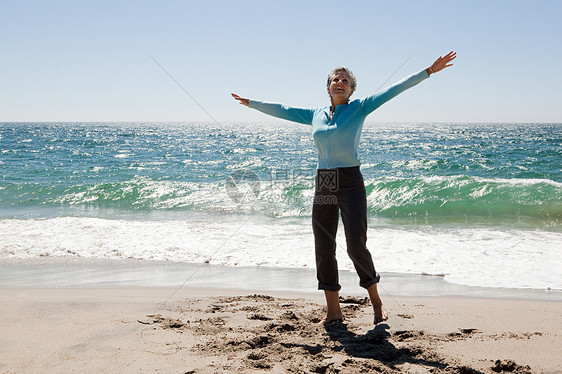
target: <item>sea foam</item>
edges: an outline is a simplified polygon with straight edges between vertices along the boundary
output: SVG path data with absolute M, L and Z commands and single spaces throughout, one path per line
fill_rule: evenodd
M 128 258 L 214 264 L 228 266 L 259 266 L 297 268 L 315 268 L 313 238 L 309 221 L 302 219 L 288 219 L 284 221 L 265 217 L 258 219 L 254 216 L 200 216 L 187 219 L 161 220 L 126 220 L 78 217 L 59 217 L 47 219 L 0 219 L 0 258 L 24 258 L 73 256 L 88 258 Z M 557 264 L 562 263 L 562 253 L 558 244 L 562 242 L 562 233 L 531 230 L 506 229 L 483 227 L 477 228 L 396 226 L 374 225 L 368 229 L 368 243 L 378 271 L 417 274 L 441 275 L 449 282 L 463 285 L 513 288 L 562 289 L 562 279 Z M 342 226 L 337 241 L 338 245 L 337 256 L 340 269 L 353 271 L 353 266 L 346 253 L 345 239 Z

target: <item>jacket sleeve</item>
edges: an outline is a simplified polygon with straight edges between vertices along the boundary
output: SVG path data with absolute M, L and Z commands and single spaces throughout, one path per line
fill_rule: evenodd
M 372 95 L 362 99 L 362 109 L 365 114 L 366 115 L 375 110 L 385 103 L 406 90 L 416 85 L 429 77 L 425 69 L 424 70 L 406 77 L 402 80 L 390 86 L 379 91 Z
M 249 108 L 255 109 L 271 116 L 295 122 L 303 124 L 311 125 L 313 119 L 314 111 L 313 109 L 299 108 L 295 108 L 287 106 L 282 104 L 272 103 L 263 102 L 254 100 L 249 100 Z

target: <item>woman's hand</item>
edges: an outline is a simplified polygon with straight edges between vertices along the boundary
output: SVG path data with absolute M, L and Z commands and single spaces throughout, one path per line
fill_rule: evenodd
M 243 98 L 237 95 L 238 94 L 231 93 L 232 97 L 237 100 L 238 100 L 240 104 L 247 106 L 249 106 L 249 99 L 245 98 Z
M 427 69 L 429 74 L 435 73 L 440 71 L 447 67 L 451 66 L 454 64 L 450 63 L 456 56 L 456 52 L 452 51 L 443 57 L 444 56 L 441 56 Z

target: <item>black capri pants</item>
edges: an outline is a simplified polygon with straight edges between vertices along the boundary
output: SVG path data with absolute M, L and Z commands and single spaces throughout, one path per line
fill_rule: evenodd
M 341 289 L 336 258 L 336 236 L 340 210 L 345 232 L 348 253 L 360 279 L 360 287 L 367 288 L 380 281 L 380 275 L 376 273 L 371 255 L 366 246 L 367 236 L 367 210 L 366 193 L 363 179 L 359 166 L 333 169 L 317 169 L 316 184 L 312 215 L 312 223 L 315 242 L 315 251 L 318 285 L 318 289 L 330 291 L 337 291 Z

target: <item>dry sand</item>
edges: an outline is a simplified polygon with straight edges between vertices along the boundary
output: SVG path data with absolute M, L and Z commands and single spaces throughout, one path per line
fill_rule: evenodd
M 326 373 L 510 373 L 553 373 L 562 370 L 562 303 L 497 299 L 451 298 L 384 298 L 390 318 L 387 322 L 374 327 L 371 307 L 362 298 L 350 298 L 342 304 L 346 318 L 341 322 L 321 326 L 314 323 L 323 315 L 323 299 L 321 293 L 270 293 L 259 295 L 244 291 L 183 288 L 177 294 L 170 288 L 61 288 L 0 288 L 0 373 Z

